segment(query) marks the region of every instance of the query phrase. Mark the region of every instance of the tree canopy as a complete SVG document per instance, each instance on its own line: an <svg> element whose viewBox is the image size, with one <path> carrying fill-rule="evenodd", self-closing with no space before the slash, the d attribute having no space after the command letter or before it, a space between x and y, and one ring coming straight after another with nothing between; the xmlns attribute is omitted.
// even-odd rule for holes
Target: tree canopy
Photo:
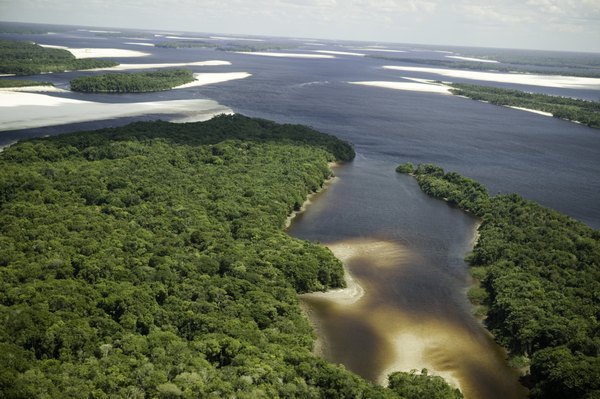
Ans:
<svg viewBox="0 0 600 399"><path fill-rule="evenodd" d="M419 165L415 173L418 183L426 194L443 199L481 218L480 236L467 261L478 270L488 297L483 299L489 309L485 323L499 342L517 356L522 355L531 360L530 373L525 380L531 389L531 398L597 398L600 394L600 270L600 233L572 218L514 194L491 197L482 184L453 172L444 173L443 169L434 165Z"/></svg>
<svg viewBox="0 0 600 399"><path fill-rule="evenodd" d="M162 91L194 81L192 70L182 69L168 69L150 72L128 73L109 73L75 78L70 81L71 90L75 91L91 93L128 93Z"/></svg>

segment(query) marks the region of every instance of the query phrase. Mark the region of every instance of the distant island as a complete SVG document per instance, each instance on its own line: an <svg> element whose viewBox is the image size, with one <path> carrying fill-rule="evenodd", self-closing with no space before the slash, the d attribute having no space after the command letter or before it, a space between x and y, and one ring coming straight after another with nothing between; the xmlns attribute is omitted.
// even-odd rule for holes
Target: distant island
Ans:
<svg viewBox="0 0 600 399"><path fill-rule="evenodd" d="M71 90L80 92L93 93L136 93L162 91L191 82L195 80L191 70L183 69L171 69L151 72L127 73L111 73L89 76L75 78L70 81Z"/></svg>
<svg viewBox="0 0 600 399"><path fill-rule="evenodd" d="M0 74L17 75L31 75L54 72L62 72L70 70L84 70L88 69L112 67L119 64L113 61L90 58L84 59L77 59L73 54L66 50L53 48L46 48L30 42L5 40L0 40Z"/></svg>
<svg viewBox="0 0 600 399"><path fill-rule="evenodd" d="M213 48L219 51L244 52L258 52L265 51L282 50L296 48L297 46L287 44L267 43L253 43L253 44L234 42L218 43L199 40L181 40L177 41L168 41L156 43L154 46L164 48Z"/></svg>
<svg viewBox="0 0 600 399"><path fill-rule="evenodd" d="M0 396L8 398L108 397L198 398L211 397L325 398L456 399L463 396L439 377L428 375L427 371L391 374L389 388L377 386L336 365L319 358L312 353L314 332L300 308L297 294L344 286L342 265L324 246L290 237L284 230L287 215L299 208L308 194L319 189L332 174L327 162L351 160L355 154L350 144L300 125L287 125L235 115L218 117L203 123L138 122L127 126L23 141L5 149L0 155L0 226L2 231L0 317Z"/></svg>
<svg viewBox="0 0 600 399"><path fill-rule="evenodd" d="M484 309L485 323L498 342L510 350L512 365L528 371L525 382L530 389L530 398L537 399L592 398L600 396L600 327L598 316L600 309L600 233L574 219L513 194L492 197L480 183L453 172L445 173L442 168L429 164L419 165L416 169L409 163L398 166L397 171L414 174L422 190L433 197L440 198L480 218L479 237L472 253L467 258L473 275L481 280L483 289L472 289L469 296Z"/></svg>
<svg viewBox="0 0 600 399"><path fill-rule="evenodd" d="M454 83L449 85L452 94L464 96L476 100L485 101L497 105L522 108L548 113L555 117L584 124L590 127L596 128L600 128L600 102L577 99L534 93L529 93L518 90L497 88L495 87L458 83Z"/></svg>

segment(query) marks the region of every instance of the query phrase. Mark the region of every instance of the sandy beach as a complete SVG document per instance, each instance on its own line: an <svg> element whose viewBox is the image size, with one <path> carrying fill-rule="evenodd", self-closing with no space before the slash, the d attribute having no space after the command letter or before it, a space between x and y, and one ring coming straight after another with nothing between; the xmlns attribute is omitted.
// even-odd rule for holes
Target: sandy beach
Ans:
<svg viewBox="0 0 600 399"><path fill-rule="evenodd" d="M120 64L116 66L112 67L104 68L98 68L87 70L90 71L122 71L131 70L148 69L167 68L178 67L201 66L227 66L232 65L229 61L215 60L211 60L207 61L203 61L182 63L177 63L135 64Z"/></svg>
<svg viewBox="0 0 600 399"><path fill-rule="evenodd" d="M498 63L498 61L485 59L476 58L459 56L444 56L447 58L459 60L468 61L478 62L489 63Z"/></svg>
<svg viewBox="0 0 600 399"><path fill-rule="evenodd" d="M351 84L384 88L397 90L443 94L447 95L451 94L447 86L440 84L436 84L417 82L416 81L410 82L379 81L364 81L360 82L347 82Z"/></svg>
<svg viewBox="0 0 600 399"><path fill-rule="evenodd" d="M484 81L488 81L526 85L540 86L562 88L585 89L589 89L600 90L600 78L590 78L554 75L543 75L512 73L499 73L459 70L439 68L421 67L389 66L383 66L384 69L396 71L426 73L449 77Z"/></svg>
<svg viewBox="0 0 600 399"><path fill-rule="evenodd" d="M110 48L71 48L63 46L40 44L40 47L62 49L69 51L78 59L89 58L117 58L144 57L152 54L140 51Z"/></svg>
<svg viewBox="0 0 600 399"><path fill-rule="evenodd" d="M293 58L308 58L323 59L327 59L336 58L332 55L322 54L294 53L288 53L266 52L234 52L240 54L260 56L270 57Z"/></svg>
<svg viewBox="0 0 600 399"><path fill-rule="evenodd" d="M404 53L407 51L403 50L397 50L378 48L352 48L352 50L359 51L381 52L396 53Z"/></svg>
<svg viewBox="0 0 600 399"><path fill-rule="evenodd" d="M139 42L126 42L123 44L132 45L142 46L151 47L155 47L155 45L151 43Z"/></svg>
<svg viewBox="0 0 600 399"><path fill-rule="evenodd" d="M357 56L363 57L366 55L362 53L348 52L339 51L323 50L313 50L314 52L322 54L340 55Z"/></svg>
<svg viewBox="0 0 600 399"><path fill-rule="evenodd" d="M538 110L530 109L521 107L511 106L505 106L505 107L523 111L534 113L539 115L548 116L552 117L554 115L551 113Z"/></svg>
<svg viewBox="0 0 600 399"><path fill-rule="evenodd" d="M193 74L195 81L189 83L174 87L173 89L178 89L196 87L211 84L219 83L232 80L243 79L252 76L250 73L244 72L233 72L229 73L197 73Z"/></svg>
<svg viewBox="0 0 600 399"><path fill-rule="evenodd" d="M211 100L186 100L164 101L129 103L102 103L57 97L46 94L17 91L0 91L0 120L4 121L0 127L0 131L4 131L60 125L65 124L143 115L148 114L159 114L180 115L173 121L182 122L188 122L204 120L216 115L226 113L232 113L231 109ZM35 114L35 118L30 117Z"/></svg>

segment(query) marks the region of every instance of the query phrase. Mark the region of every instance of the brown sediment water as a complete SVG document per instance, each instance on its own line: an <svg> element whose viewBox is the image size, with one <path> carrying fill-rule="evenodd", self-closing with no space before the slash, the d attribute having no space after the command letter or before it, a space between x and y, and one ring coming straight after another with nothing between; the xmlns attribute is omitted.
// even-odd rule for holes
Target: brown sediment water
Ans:
<svg viewBox="0 0 600 399"><path fill-rule="evenodd" d="M478 221L442 202L425 197L410 178L386 174L371 174L367 182L355 165L336 169L339 180L312 200L312 205L294 220L289 231L293 236L321 241L344 263L348 288L302 295L301 300L317 332L318 340L314 352L334 363L338 363L369 380L386 385L389 372L428 368L430 374L440 375L451 384L459 388L467 399L505 399L526 397L526 390L518 383L518 372L508 366L505 352L472 314L473 307L466 300L466 291L471 282L464 256L472 246ZM367 192L369 182L384 189L369 199ZM354 175L362 182L360 187L348 180Z"/></svg>

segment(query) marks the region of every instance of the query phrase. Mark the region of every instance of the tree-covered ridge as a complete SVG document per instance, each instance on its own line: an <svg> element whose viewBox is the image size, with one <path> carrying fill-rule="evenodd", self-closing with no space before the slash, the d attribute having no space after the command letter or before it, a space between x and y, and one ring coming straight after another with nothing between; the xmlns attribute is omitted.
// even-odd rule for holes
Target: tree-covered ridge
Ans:
<svg viewBox="0 0 600 399"><path fill-rule="evenodd" d="M521 107L551 113L554 117L579 122L588 126L596 128L600 128L600 102L583 100L549 95L523 92L519 90L505 89L487 86L474 85L470 84L455 83L450 85L453 88L450 90L453 94L465 96L475 100L486 101L496 105Z"/></svg>
<svg viewBox="0 0 600 399"><path fill-rule="evenodd" d="M75 91L91 93L134 93L162 91L194 81L192 70L182 69L168 69L151 72L125 73L112 73L81 77L78 77L70 81L71 90Z"/></svg>
<svg viewBox="0 0 600 399"><path fill-rule="evenodd" d="M488 295L485 300L489 308L485 323L501 344L509 348L513 355L521 355L531 359L530 373L525 380L530 385L532 398L597 398L600 392L600 233L574 219L513 194L491 197L481 184L452 172L446 173L435 165L420 165L415 172L419 185L427 194L444 199L481 218L480 237L467 261L483 275L483 285Z"/></svg>
<svg viewBox="0 0 600 399"><path fill-rule="evenodd" d="M175 40L173 41L167 41L156 43L155 46L165 48L213 48L219 51L246 52L252 52L269 51L291 49L298 47L294 44L266 42L268 43L255 43L249 44L246 42L232 41L224 42L212 42L201 40Z"/></svg>
<svg viewBox="0 0 600 399"><path fill-rule="evenodd" d="M30 80L14 79L0 79L0 88L26 87L31 86L53 86L53 84L49 82L43 82Z"/></svg>
<svg viewBox="0 0 600 399"><path fill-rule="evenodd" d="M91 58L87 59L76 59L74 55L65 49L45 48L36 44L29 42L5 40L0 40L0 74L31 75L50 72L63 72L69 70L81 70L116 66L118 64L113 61L96 59Z"/></svg>

